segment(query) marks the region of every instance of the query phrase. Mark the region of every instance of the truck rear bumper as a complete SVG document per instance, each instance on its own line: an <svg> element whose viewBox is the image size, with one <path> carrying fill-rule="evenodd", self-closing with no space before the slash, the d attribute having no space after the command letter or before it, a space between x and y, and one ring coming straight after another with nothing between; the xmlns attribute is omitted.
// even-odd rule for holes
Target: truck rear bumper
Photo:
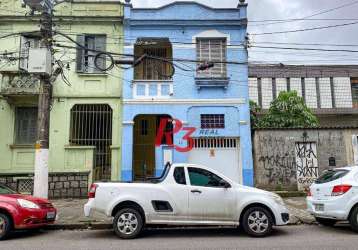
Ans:
<svg viewBox="0 0 358 250"><path fill-rule="evenodd" d="M87 203L84 206L84 214L86 217L90 217L91 215L92 210L93 212L94 199L89 199Z"/></svg>

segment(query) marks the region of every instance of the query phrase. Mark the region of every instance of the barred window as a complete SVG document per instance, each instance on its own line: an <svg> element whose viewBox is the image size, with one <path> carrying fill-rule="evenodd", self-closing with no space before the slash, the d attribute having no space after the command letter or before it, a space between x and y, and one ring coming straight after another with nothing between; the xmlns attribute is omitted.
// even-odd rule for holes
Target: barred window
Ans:
<svg viewBox="0 0 358 250"><path fill-rule="evenodd" d="M37 107L17 107L15 111L15 144L35 144L36 140L37 130L37 115L38 111Z"/></svg>
<svg viewBox="0 0 358 250"><path fill-rule="evenodd" d="M217 38L213 39L203 38L198 38L196 42L197 60L201 62L210 61L226 61L226 57L227 43L225 38ZM213 68L206 70L202 71L198 71L197 76L200 77L223 78L227 77L227 71L225 63L215 63Z"/></svg>
<svg viewBox="0 0 358 250"><path fill-rule="evenodd" d="M224 114L201 114L201 128L204 129L221 128L225 128L225 118Z"/></svg>

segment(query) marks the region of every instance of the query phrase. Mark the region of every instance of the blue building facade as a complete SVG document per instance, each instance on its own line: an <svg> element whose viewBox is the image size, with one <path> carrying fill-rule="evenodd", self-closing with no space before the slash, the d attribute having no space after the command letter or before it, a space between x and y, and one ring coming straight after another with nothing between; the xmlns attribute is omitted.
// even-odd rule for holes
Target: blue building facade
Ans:
<svg viewBox="0 0 358 250"><path fill-rule="evenodd" d="M248 91L248 58L245 43L247 24L247 4L241 3L235 8L214 8L193 2L175 2L158 8L147 9L133 8L130 3L126 3L124 16L125 54L134 54L137 59L144 54L151 56L135 67L124 70L123 89L123 128L121 180L128 181L160 175L166 162L203 164L221 172L240 183L253 186L253 169ZM213 67L203 70L196 69L207 62L214 62ZM175 65L175 73L170 62L172 61ZM189 134L191 139L186 138Z"/></svg>

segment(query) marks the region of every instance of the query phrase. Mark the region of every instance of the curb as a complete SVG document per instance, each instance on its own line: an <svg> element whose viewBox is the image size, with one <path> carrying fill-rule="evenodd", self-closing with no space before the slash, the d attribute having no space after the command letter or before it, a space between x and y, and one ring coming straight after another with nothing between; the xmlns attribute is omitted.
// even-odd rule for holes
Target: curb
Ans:
<svg viewBox="0 0 358 250"><path fill-rule="evenodd" d="M79 223L77 224L56 224L48 225L44 228L46 229L51 230L103 230L110 229L112 228L112 224L87 224Z"/></svg>

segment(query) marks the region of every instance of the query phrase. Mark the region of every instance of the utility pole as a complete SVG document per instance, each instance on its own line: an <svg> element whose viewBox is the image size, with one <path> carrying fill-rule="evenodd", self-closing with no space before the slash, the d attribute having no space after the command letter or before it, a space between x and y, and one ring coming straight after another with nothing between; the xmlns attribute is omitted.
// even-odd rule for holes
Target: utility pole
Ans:
<svg viewBox="0 0 358 250"><path fill-rule="evenodd" d="M53 3L51 0L24 0L24 3L29 6L32 10L41 12L41 22L40 27L41 41L40 45L45 47L50 52L51 58L46 64L50 69L51 74L40 74L40 90L38 102L37 134L37 138L35 146L35 160L34 183L34 196L44 198L48 198L48 171L49 149L49 132L50 108L52 89L51 81L50 81L52 74L52 63L53 59L52 52L52 25Z"/></svg>

